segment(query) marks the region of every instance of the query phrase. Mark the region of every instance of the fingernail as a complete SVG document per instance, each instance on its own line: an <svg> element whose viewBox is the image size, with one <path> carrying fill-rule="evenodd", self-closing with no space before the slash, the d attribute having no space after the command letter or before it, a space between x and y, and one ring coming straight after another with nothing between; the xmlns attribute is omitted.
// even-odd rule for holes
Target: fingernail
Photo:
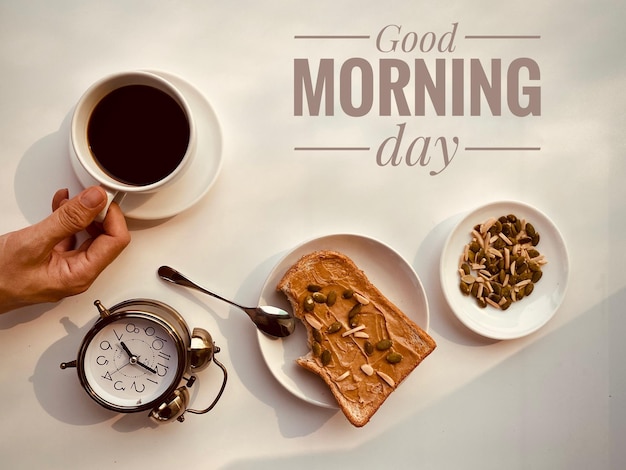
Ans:
<svg viewBox="0 0 626 470"><path fill-rule="evenodd" d="M86 190L81 194L79 199L82 205L87 208L93 209L101 205L106 198L102 191L96 187L91 187Z"/></svg>

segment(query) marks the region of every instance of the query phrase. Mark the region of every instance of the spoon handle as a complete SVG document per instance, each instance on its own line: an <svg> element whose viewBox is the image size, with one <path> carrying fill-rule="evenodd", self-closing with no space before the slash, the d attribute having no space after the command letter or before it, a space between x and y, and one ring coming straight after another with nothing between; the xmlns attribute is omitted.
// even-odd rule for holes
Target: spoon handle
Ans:
<svg viewBox="0 0 626 470"><path fill-rule="evenodd" d="M162 279L179 285L197 290L241 309L247 312L247 308L236 303L204 288L195 283L173 268L166 266L161 266L158 270L158 274Z"/></svg>

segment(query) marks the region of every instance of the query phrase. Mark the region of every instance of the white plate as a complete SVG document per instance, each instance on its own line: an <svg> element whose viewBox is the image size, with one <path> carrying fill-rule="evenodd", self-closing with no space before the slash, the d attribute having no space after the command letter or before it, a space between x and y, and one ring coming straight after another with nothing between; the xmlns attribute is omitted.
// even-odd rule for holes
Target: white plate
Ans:
<svg viewBox="0 0 626 470"><path fill-rule="evenodd" d="M276 292L276 287L287 270L304 255L319 250L335 250L343 253L352 259L359 268L363 270L373 284L377 286L382 293L422 328L427 331L429 320L428 304L424 289L414 269L396 252L388 246L376 240L364 236L349 234L337 234L314 239L297 246L283 258L269 275L263 288L259 303L273 305L289 310L292 308L283 294ZM297 365L294 360L308 352L305 327L298 320L295 332L289 337L282 339L271 339L262 333L258 332L258 339L263 358L274 377L292 394L312 404L328 408L337 408L337 403L327 386L319 377Z"/></svg>
<svg viewBox="0 0 626 470"><path fill-rule="evenodd" d="M188 101L197 124L197 154L180 178L172 184L152 194L127 194L121 203L121 207L125 215L129 218L141 220L156 220L168 218L178 214L194 205L207 193L214 183L220 171L222 162L222 141L219 123L211 106L202 94L193 86L177 76L159 71L150 71L172 82L179 89ZM82 168L76 159L72 158L72 166L81 184L84 188L98 183Z"/></svg>
<svg viewBox="0 0 626 470"><path fill-rule="evenodd" d="M441 257L440 274L444 295L457 318L470 329L479 334L492 339L512 339L531 334L546 324L553 316L562 302L565 294L569 272L569 261L564 241L558 229L548 217L538 210L528 205L518 202L505 201L488 204L471 212L460 221L448 237ZM470 233L474 226L491 218L511 214L532 223L541 237L536 249L547 258L548 264L544 265L542 278L535 286L533 294L513 304L503 312L489 306L482 310L472 298L464 295L460 292L459 283L458 264L465 245L472 240Z"/></svg>

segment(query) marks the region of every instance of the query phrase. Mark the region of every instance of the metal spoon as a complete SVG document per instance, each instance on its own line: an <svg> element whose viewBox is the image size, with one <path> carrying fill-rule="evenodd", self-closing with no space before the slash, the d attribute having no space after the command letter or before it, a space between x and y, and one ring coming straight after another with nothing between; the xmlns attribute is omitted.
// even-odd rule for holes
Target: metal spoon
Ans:
<svg viewBox="0 0 626 470"><path fill-rule="evenodd" d="M292 314L285 311L279 308L271 306L245 307L224 298L198 285L176 270L168 266L161 266L158 270L158 274L163 280L200 291L234 306L239 308L247 313L250 318L262 332L275 337L283 337L288 336L295 330L295 319Z"/></svg>

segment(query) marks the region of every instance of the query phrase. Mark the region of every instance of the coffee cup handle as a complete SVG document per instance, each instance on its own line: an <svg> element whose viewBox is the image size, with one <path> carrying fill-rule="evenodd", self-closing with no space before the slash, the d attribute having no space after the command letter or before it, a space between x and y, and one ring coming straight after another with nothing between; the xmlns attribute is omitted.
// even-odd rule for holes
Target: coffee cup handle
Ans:
<svg viewBox="0 0 626 470"><path fill-rule="evenodd" d="M95 221L101 223L103 222L105 218L110 206L112 202L116 202L119 206L126 195L126 193L111 189L104 186L101 186L105 191L107 195L107 201L106 205L102 211L96 216Z"/></svg>

